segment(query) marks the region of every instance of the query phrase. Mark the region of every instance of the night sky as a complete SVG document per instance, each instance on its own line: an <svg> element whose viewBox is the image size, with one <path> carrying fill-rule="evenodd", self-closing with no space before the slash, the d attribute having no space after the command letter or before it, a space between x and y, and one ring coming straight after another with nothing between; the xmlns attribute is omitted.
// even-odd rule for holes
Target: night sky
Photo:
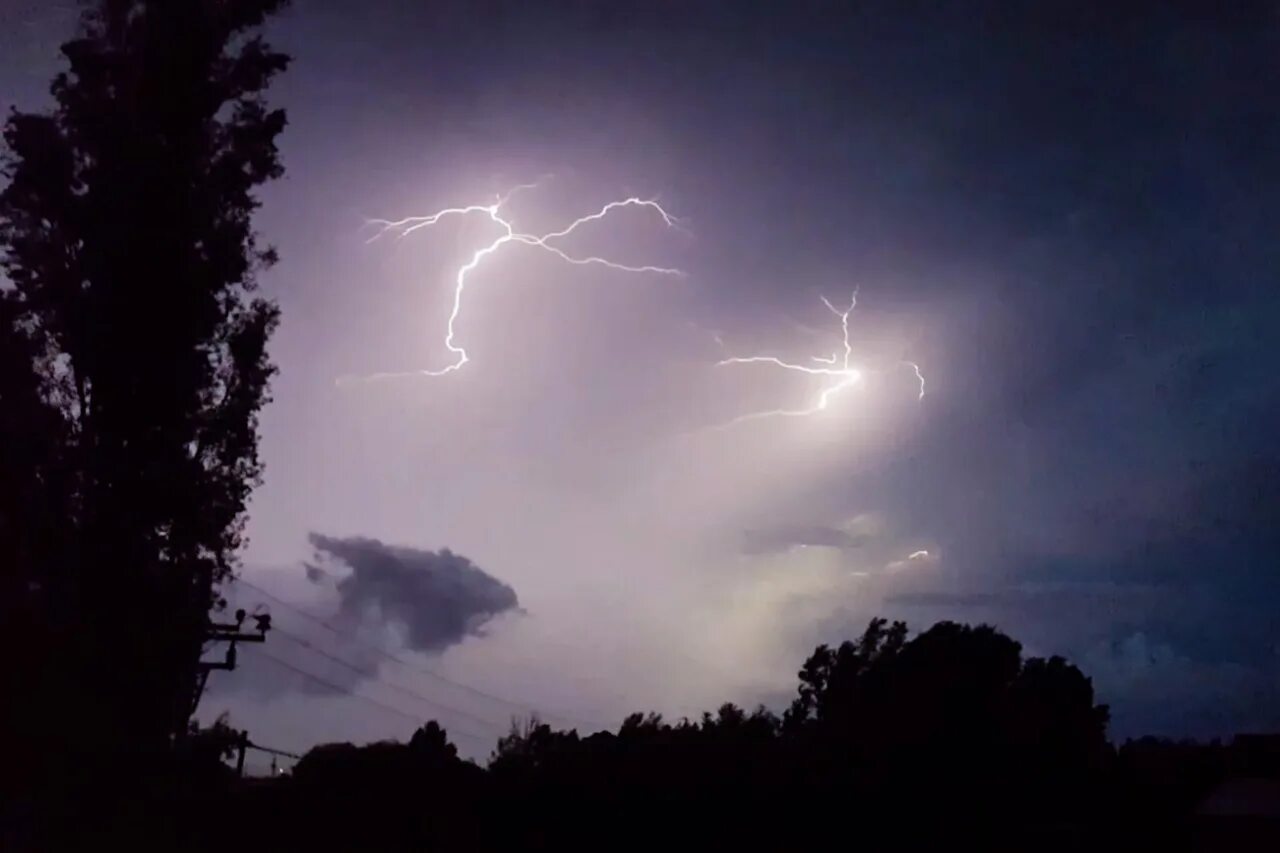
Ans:
<svg viewBox="0 0 1280 853"><path fill-rule="evenodd" d="M262 742L301 749L318 740L405 737L417 718L439 716L468 755L484 755L511 715L538 708L553 723L615 726L625 712L650 707L678 717L727 701L781 705L812 646L856 634L877 613L923 628L940 619L996 623L1029 652L1070 656L1113 709L1112 738L1148 733L1205 737L1280 726L1280 352L1280 9L1274 3L545 3L298 0L269 33L296 61L271 94L291 118L282 146L287 176L264 192L259 228L283 256L263 282L284 313L272 350L281 371L262 424L266 480L254 498L238 602L269 605L282 631L212 686L201 715L228 710ZM684 270L681 278L568 265L530 246L506 245L471 276L456 331L472 360L451 375L362 382L338 378L443 367L451 358L443 343L455 271L501 232L481 214L373 242L367 223L478 203L533 180L504 210L520 227L544 233L627 196L655 199L680 222L670 229L650 209L621 209L564 240L565 250ZM38 108L74 10L5 0L0 39L0 101ZM840 348L840 324L820 299L844 305L857 288L849 344L866 377L813 416L726 423L747 412L812 405L822 378L718 360L764 354L807 364ZM259 588L328 622L335 632L269 598ZM923 400L907 360L927 378ZM325 686L261 655L324 678Z"/></svg>

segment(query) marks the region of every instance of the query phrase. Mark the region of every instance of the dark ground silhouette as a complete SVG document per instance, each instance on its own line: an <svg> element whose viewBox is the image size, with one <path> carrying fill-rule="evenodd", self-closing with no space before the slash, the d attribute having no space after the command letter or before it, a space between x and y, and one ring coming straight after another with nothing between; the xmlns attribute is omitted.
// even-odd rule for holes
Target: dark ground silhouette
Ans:
<svg viewBox="0 0 1280 853"><path fill-rule="evenodd" d="M796 698L781 716L761 707L749 712L730 703L692 720L667 721L657 714L633 713L616 730L582 734L532 719L514 723L483 768L459 758L443 727L428 721L406 743L324 744L305 753L287 776L239 779L227 764L237 733L218 727L188 741L191 752L164 796L165 842L187 849L214 849L234 838L238 847L253 849L582 849L599 846L788 849L832 844L919 849L944 844L1016 849L1265 849L1279 838L1276 820L1204 808L1234 780L1280 780L1280 737L1241 737L1229 745L1142 739L1114 748L1106 738L1106 706L1096 705L1089 678L1061 658L1022 658L1020 644L993 628L942 622L911 638L905 624L874 620L860 638L833 648L821 646L803 663ZM139 807L129 837L158 832L154 801ZM198 817L220 814L213 827Z"/></svg>

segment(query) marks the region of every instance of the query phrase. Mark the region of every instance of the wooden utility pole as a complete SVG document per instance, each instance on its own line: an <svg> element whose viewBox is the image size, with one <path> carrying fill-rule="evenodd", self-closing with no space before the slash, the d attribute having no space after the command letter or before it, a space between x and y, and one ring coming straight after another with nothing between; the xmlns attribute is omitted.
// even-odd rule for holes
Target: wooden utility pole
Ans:
<svg viewBox="0 0 1280 853"><path fill-rule="evenodd" d="M187 717L188 721L194 716L208 679L209 673L216 670L230 671L236 669L237 655L237 643L242 642L263 643L271 626L271 617L269 613L252 616L256 624L256 632L249 633L243 632L243 624L247 615L245 609L238 609L235 613L235 621L231 623L210 622L203 641L228 643L223 661L199 661L198 666L198 679ZM243 747L239 753L243 761Z"/></svg>
<svg viewBox="0 0 1280 853"><path fill-rule="evenodd" d="M291 752L263 746L254 743L249 740L247 731L241 731L237 746L237 776L244 776L244 770L245 754L247 749L254 749L271 755L271 777L273 778L279 775L277 757L282 756L290 758L296 761L301 759L301 756Z"/></svg>
<svg viewBox="0 0 1280 853"><path fill-rule="evenodd" d="M248 734L247 730L242 730L239 735L237 746L237 758L236 773L238 777L243 777L244 773L245 754L249 744Z"/></svg>

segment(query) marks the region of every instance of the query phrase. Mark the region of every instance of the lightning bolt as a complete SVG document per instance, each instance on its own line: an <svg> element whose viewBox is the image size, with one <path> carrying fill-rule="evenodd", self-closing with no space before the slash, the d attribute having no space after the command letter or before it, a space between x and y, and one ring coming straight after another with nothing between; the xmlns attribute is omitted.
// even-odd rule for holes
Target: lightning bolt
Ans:
<svg viewBox="0 0 1280 853"><path fill-rule="evenodd" d="M469 276L486 259L508 244L520 244L549 252L567 263L580 266L601 266L621 272L682 276L686 274L678 269L652 265L627 265L594 255L576 256L552 243L567 237L584 225L604 219L612 212L632 206L655 212L667 227L679 228L678 220L667 212L656 200L632 197L609 202L595 212L577 218L561 229L541 234L534 234L518 230L512 221L504 215L503 208L516 193L535 188L538 184L524 184L515 187L492 203L446 208L428 215L407 217L399 220L370 219L365 223L378 229L365 243L371 243L383 237L394 236L401 239L453 216L482 215L499 227L500 233L493 241L476 250L470 259L455 273L452 306L447 322L444 344L453 357L453 361L442 368L372 374L362 378L366 381L420 376L439 377L459 370L471 360L466 349L456 341L456 326L460 316Z"/></svg>
<svg viewBox="0 0 1280 853"><path fill-rule="evenodd" d="M919 365L915 362L904 360L901 362L912 369L915 377L919 385L918 400L922 401L925 394L925 379L921 372Z"/></svg>
<svg viewBox="0 0 1280 853"><path fill-rule="evenodd" d="M861 384L866 374L865 369L851 364L852 354L849 332L849 319L857 304L857 290L851 296L847 307L837 308L824 296L820 298L825 307L839 319L842 333L842 351L837 351L828 356L811 356L810 361L818 366L790 362L774 356L755 356L726 358L718 362L717 366L753 364L765 364L806 375L825 377L825 385L809 407L798 409L776 409L745 414L721 426L727 428L747 421L776 417L804 417L814 415L826 410L834 397L849 388ZM911 367L919 384L918 400L924 399L925 381L918 364L904 360L902 363Z"/></svg>

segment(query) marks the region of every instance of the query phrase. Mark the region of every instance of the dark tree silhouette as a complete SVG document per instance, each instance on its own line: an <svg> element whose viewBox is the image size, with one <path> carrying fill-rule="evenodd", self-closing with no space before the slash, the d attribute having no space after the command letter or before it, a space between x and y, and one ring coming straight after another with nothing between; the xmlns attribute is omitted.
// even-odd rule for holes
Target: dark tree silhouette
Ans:
<svg viewBox="0 0 1280 853"><path fill-rule="evenodd" d="M850 717L859 680L876 661L883 657L894 657L901 649L907 637L907 625L897 621L886 630L886 620L878 618L872 620L861 637L855 641L846 641L834 650L825 645L819 646L807 660L798 675L800 682L797 696L784 716L784 725L792 731L810 722L828 726L841 724Z"/></svg>
<svg viewBox="0 0 1280 853"><path fill-rule="evenodd" d="M411 737L408 745L411 752L419 762L428 766L445 766L457 761L457 747L448 741L447 731L433 720L416 730Z"/></svg>
<svg viewBox="0 0 1280 853"><path fill-rule="evenodd" d="M906 624L873 620L861 638L832 649L821 645L800 670L800 689L785 718L786 729L807 745L819 772L876 788L867 795L878 796L885 790L941 803L970 816L988 808L1069 809L1085 796L1109 754L1106 738L1107 708L1095 705L1091 681L1062 658L1022 660L1020 644L989 626L972 627L944 621L908 641Z"/></svg>
<svg viewBox="0 0 1280 853"><path fill-rule="evenodd" d="M508 735L500 737L490 760L490 768L500 775L527 776L554 768L561 756L575 752L580 742L577 731L558 732L535 716L523 722L513 721ZM626 731L627 723L623 723L622 731Z"/></svg>
<svg viewBox="0 0 1280 853"><path fill-rule="evenodd" d="M762 707L750 713L730 703L697 719L670 724L656 714L632 713L613 734L559 731L535 719L514 727L499 743L488 766L495 796L521 832L500 837L501 844L517 845L538 837L576 845L602 825L679 826L713 843L739 842L762 846L821 840L834 829L816 815L850 813L860 829L921 843L956 826L1017 828L1030 822L1079 821L1079 815L1096 813L1098 785L1108 754L1105 708L1094 704L1091 682L1061 658L1022 660L1020 644L993 628L943 622L912 638L905 623L875 619L858 638L835 647L819 646L800 669L798 694L781 720ZM567 822L557 816L565 803L574 803L580 819ZM925 806L934 821L911 823L907 817ZM651 817L657 803L663 810L660 824Z"/></svg>
<svg viewBox="0 0 1280 853"><path fill-rule="evenodd" d="M27 633L36 622L34 608L41 592L31 585L54 549L56 524L66 515L67 506L59 504L67 492L61 480L68 428L56 409L43 398L38 340L22 319L22 309L13 292L0 290L0 623L17 636Z"/></svg>
<svg viewBox="0 0 1280 853"><path fill-rule="evenodd" d="M472 841L477 827L459 816L482 798L483 771L474 764L460 760L444 729L433 720L416 730L407 744L380 742L358 747L349 743L320 745L303 756L291 774L297 797L283 804L270 817L269 829L280 834L262 849L305 847L300 839L323 849L462 849L461 840Z"/></svg>
<svg viewBox="0 0 1280 853"><path fill-rule="evenodd" d="M1273 737L1240 738L1232 748L1144 740L1127 744L1115 757L1106 741L1107 709L1095 703L1089 679L1062 658L1022 658L1020 644L992 627L940 623L913 637L905 624L874 620L856 641L817 648L801 669L799 692L782 720L763 707L750 711L732 704L672 723L656 713L632 713L614 731L559 730L535 717L513 723L490 757L486 771L460 758L434 721L417 730L407 743L333 744L315 747L298 762L293 775L224 789L196 787L186 801L230 803L239 839L252 839L253 849L375 847L379 849L584 849L617 842L640 849L677 845L715 849L822 849L851 841L884 849L932 849L961 840L978 849L1187 849L1197 806L1232 774L1280 778L1280 741ZM1205 849L1236 849L1211 833ZM219 836L205 841L208 848L225 846ZM1258 825L1236 827L1256 834Z"/></svg>
<svg viewBox="0 0 1280 853"><path fill-rule="evenodd" d="M137 767L185 729L206 623L241 543L246 499L258 479L257 419L273 371L265 346L278 318L274 304L253 296L255 274L276 259L254 235L255 187L282 174L275 141L285 124L283 111L267 109L261 93L288 61L253 33L285 0L102 0L85 12L78 35L62 47L68 68L52 82L56 105L50 114L12 113L4 126L6 187L0 193L0 258L7 280L0 298L0 557L4 565L4 629L22 632L20 739L47 764L52 753L80 750L71 766L84 773L87 750L114 767ZM74 743L75 718L92 707L96 720L92 742ZM37 651L57 666L42 666Z"/></svg>

